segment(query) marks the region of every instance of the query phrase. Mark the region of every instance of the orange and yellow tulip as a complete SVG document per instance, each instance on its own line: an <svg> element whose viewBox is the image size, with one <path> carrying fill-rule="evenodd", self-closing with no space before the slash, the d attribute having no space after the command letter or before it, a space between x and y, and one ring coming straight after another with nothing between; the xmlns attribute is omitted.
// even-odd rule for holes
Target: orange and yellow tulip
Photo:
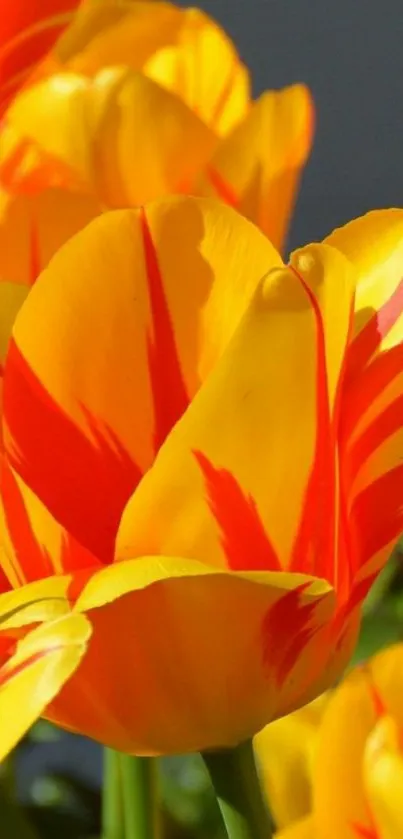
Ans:
<svg viewBox="0 0 403 839"><path fill-rule="evenodd" d="M17 203L15 214L24 216L25 222L36 227L35 196L49 189L62 189L57 216L64 215L64 193L71 193L69 203L86 195L100 212L106 208L135 206L174 192L220 197L259 225L277 248L282 249L302 170L311 148L313 129L313 103L305 85L294 85L283 90L266 92L255 102L251 101L249 76L232 43L217 23L198 9L181 9L169 3L152 0L85 0L42 70L42 78L19 94L6 113L0 136L0 183L6 208ZM1 222L9 242L19 240L17 226L3 214ZM25 262L29 262L29 248L25 248ZM41 253L41 266L47 256ZM0 276L4 273L0 259Z"/></svg>
<svg viewBox="0 0 403 839"><path fill-rule="evenodd" d="M94 630L85 659L47 712L50 718L123 751L141 754L167 753L233 745L253 735L269 721L314 698L340 675L355 642L362 600L396 540L402 525L403 374L402 288L403 210L377 211L334 232L324 243L297 250L287 267L261 231L228 206L210 199L178 197L158 201L141 210L122 210L102 215L61 248L29 293L16 319L4 370L3 571L23 604L39 596L87 615Z"/></svg>
<svg viewBox="0 0 403 839"><path fill-rule="evenodd" d="M269 784L275 809L284 814L280 821L287 826L277 834L278 839L398 839L403 835L403 818L401 805L403 793L403 758L401 736L403 717L401 703L403 684L403 645L399 644L383 651L361 666L356 668L324 702L321 711L309 731L305 724L310 710L304 709L274 724L275 733L270 732L270 726L256 738L256 748ZM291 795L286 802L284 791L291 793L287 764L281 760L280 773L275 746L283 756L287 754L292 767L305 766L303 755L310 749L309 772L292 772L294 801L299 803L292 813ZM305 727L305 742L298 738L292 744L291 735L301 727ZM293 816L299 808L302 818L295 821Z"/></svg>

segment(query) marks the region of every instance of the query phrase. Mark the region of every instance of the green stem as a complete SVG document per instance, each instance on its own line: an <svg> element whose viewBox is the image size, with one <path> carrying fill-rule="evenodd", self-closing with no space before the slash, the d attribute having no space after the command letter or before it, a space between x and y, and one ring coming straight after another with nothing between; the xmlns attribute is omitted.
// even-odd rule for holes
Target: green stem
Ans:
<svg viewBox="0 0 403 839"><path fill-rule="evenodd" d="M123 754L120 756L122 771L122 779L125 819L125 839L155 839L157 832L156 779L156 760L152 758L145 758L131 757Z"/></svg>
<svg viewBox="0 0 403 839"><path fill-rule="evenodd" d="M229 839L269 839L272 835L272 828L269 815L264 802L257 773L251 740L232 749L203 753L203 757L211 779L226 828Z"/></svg>
<svg viewBox="0 0 403 839"><path fill-rule="evenodd" d="M102 802L102 835L103 839L125 839L122 783L122 775L120 762L121 758L120 753L108 748L104 748L104 776Z"/></svg>

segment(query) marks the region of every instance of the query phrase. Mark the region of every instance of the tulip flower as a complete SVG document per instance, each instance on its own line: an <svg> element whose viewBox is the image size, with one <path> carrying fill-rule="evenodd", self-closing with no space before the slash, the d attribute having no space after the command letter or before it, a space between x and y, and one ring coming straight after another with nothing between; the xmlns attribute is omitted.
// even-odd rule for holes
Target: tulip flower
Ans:
<svg viewBox="0 0 403 839"><path fill-rule="evenodd" d="M301 740L293 741L296 747L293 754L290 733L304 724L305 708L273 725L277 732L272 736L270 726L256 738L256 747L264 772L268 772L274 805L285 812L282 787L289 784L286 765L276 774L271 748L277 743L280 753L286 750L294 767L311 739L310 773L293 772L293 793L301 802L301 792L306 800L300 810L307 813L299 820L294 820L289 802L286 827L277 834L278 839L340 839L399 839L403 830L401 803L403 792L403 758L400 733L402 724L401 700L402 682L403 645L397 644L383 651L361 666L356 668L326 700L312 728L303 746ZM276 798L276 785L281 794Z"/></svg>
<svg viewBox="0 0 403 839"><path fill-rule="evenodd" d="M297 250L287 267L263 233L228 206L210 199L174 197L152 203L144 209L116 211L102 215L61 248L29 293L16 319L4 370L3 571L23 604L42 591L87 617L94 631L84 661L45 713L60 724L131 754L162 754L231 746L251 737L269 721L316 697L341 674L355 644L362 600L390 552L402 526L402 289L403 210L377 211L334 232L324 243Z"/></svg>
<svg viewBox="0 0 403 839"><path fill-rule="evenodd" d="M20 205L26 196L57 188L91 197L99 209L132 207L175 192L220 197L260 226L278 249L283 247L302 171L310 150L313 131L313 103L305 85L295 85L280 91L267 91L253 103L249 91L249 75L229 38L214 21L198 9L182 9L165 2L131 2L119 5L109 0L86 0L55 48L39 82L22 91L8 109L0 136L0 185L9 201ZM18 238L14 225L2 221L9 241Z"/></svg>

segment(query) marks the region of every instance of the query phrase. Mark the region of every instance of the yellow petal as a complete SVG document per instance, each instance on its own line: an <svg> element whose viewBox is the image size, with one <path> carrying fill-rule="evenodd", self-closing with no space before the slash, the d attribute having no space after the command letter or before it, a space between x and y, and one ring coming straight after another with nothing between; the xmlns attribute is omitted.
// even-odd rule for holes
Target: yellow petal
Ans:
<svg viewBox="0 0 403 839"><path fill-rule="evenodd" d="M122 67L106 69L91 80L74 73L56 74L20 94L7 115L8 131L20 138L19 143L14 138L0 149L0 160L9 180L12 162L15 158L25 179L32 178L32 167L45 187L54 185L50 180L55 177L51 162L55 160L62 172L57 174L72 188L92 193L109 206L137 205L167 193L187 191L195 176L206 163L216 145L215 136L187 106L173 95L142 75ZM39 151L39 160L30 158Z"/></svg>
<svg viewBox="0 0 403 839"><path fill-rule="evenodd" d="M106 0L87 0L80 8L71 26L57 46L58 57L71 68L88 75L93 75L104 67L118 65L141 71L187 104L201 120L221 134L228 132L246 113L250 96L249 74L240 61L235 48L230 39L216 22L198 8L180 9L168 3L138 2L124 5L111 3Z"/></svg>
<svg viewBox="0 0 403 839"><path fill-rule="evenodd" d="M334 532L336 514L333 437L325 419L333 404L347 337L351 300L349 266L333 249L313 246L295 256L295 269L275 271L263 280L228 348L173 430L126 508L117 538L117 556L127 557L150 553L188 556L234 570L287 568L332 579L335 573ZM319 471L314 481L310 481L314 466Z"/></svg>
<svg viewBox="0 0 403 839"><path fill-rule="evenodd" d="M363 666L356 669L342 683L330 699L324 714L318 739L313 781L314 797L314 807L319 833L323 839L338 839L346 834L347 829L352 830L352 825L360 825L368 830L372 827L363 780L363 761L367 740L381 714L393 715L400 727L403 723L401 699L403 687L403 645L399 644L391 647L377 655Z"/></svg>
<svg viewBox="0 0 403 839"><path fill-rule="evenodd" d="M79 595L75 609L89 616L93 629L93 638L83 666L49 711L50 718L69 728L86 734L123 751L142 754L174 753L235 744L250 736L278 711L290 681L295 686L312 667L312 647L306 635L307 624L319 630L328 620L333 608L333 594L322 581L287 574L229 575L193 561L171 557L147 557L116 564L95 573ZM301 644L301 659L286 672L293 643L298 638ZM292 631L285 633L283 615L285 608Z"/></svg>
<svg viewBox="0 0 403 839"><path fill-rule="evenodd" d="M223 30L210 18L198 9L187 9L184 15L176 43L165 46L153 53L143 67L143 72L177 95L208 125L221 135L227 134L247 113L250 95L250 85L248 71L240 61L234 46Z"/></svg>
<svg viewBox="0 0 403 839"><path fill-rule="evenodd" d="M59 522L82 544L106 562L112 558L114 541L121 513L143 470L148 468L158 447L224 349L263 273L281 260L259 231L229 208L207 199L176 198L151 204L145 214L132 210L102 216L61 249L33 288L17 320L5 371L5 421L8 437L7 450L13 467Z"/></svg>
<svg viewBox="0 0 403 839"><path fill-rule="evenodd" d="M314 108L309 90L304 85L297 85L278 91L266 92L257 100L244 120L220 143L207 168L199 185L202 194L216 195L231 203L241 212L257 224L279 250L283 249L290 219L294 206L302 168L306 161L312 144Z"/></svg>
<svg viewBox="0 0 403 839"><path fill-rule="evenodd" d="M48 704L56 695L65 681L69 679L79 664L86 650L86 645L90 632L90 625L83 615L66 615L58 620L41 626L34 630L19 642L15 653L0 668L0 714L1 720L0 743L0 761L3 760L27 730L43 712Z"/></svg>
<svg viewBox="0 0 403 839"><path fill-rule="evenodd" d="M372 816L374 820L379 839L399 839L403 834L403 815L402 811L403 781L403 756L399 748L400 732L397 723L392 717L387 716L380 719L367 740L364 756L364 781Z"/></svg>
<svg viewBox="0 0 403 839"><path fill-rule="evenodd" d="M321 718L328 698L326 694L306 706L283 718L269 724L254 738L254 748L262 774L264 790L277 828L285 827L309 814L312 807L312 786L311 767Z"/></svg>

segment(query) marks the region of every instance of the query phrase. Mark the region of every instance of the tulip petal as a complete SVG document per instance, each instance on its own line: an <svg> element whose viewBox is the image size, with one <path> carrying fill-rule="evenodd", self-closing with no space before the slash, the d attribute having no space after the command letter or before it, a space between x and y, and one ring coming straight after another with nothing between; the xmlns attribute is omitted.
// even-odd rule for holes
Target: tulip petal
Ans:
<svg viewBox="0 0 403 839"><path fill-rule="evenodd" d="M74 609L89 616L93 629L93 636L87 657L76 679L72 680L48 712L51 719L124 751L143 754L180 752L235 744L249 736L280 711L282 701L312 669L310 642L306 640L307 627L314 635L327 623L334 608L333 593L323 581L288 574L229 575L193 561L171 557L146 557L112 565L94 574L79 595ZM283 676L292 641L301 638L301 659ZM284 633L284 608L292 599L295 604L288 617L290 632Z"/></svg>
<svg viewBox="0 0 403 839"><path fill-rule="evenodd" d="M51 258L63 244L99 214L100 208L96 201L89 197L59 189L48 189L38 194L30 195L10 195L4 203L0 217L0 294L9 295L5 288L14 286L16 299L25 295L28 289L16 288L16 284L28 286L35 282L40 272L46 268ZM12 332L7 330L7 340Z"/></svg>
<svg viewBox="0 0 403 839"><path fill-rule="evenodd" d="M312 773L311 768L319 725L327 700L326 694L290 715L269 724L254 739L254 747L263 778L263 786L268 799L269 806L277 828L283 828L308 815L312 808Z"/></svg>
<svg viewBox="0 0 403 839"><path fill-rule="evenodd" d="M371 576L383 565L403 527L403 393L403 288L402 271L403 249L403 210L374 211L334 232L327 241L348 257L356 272L356 292L353 339L349 349L343 392L343 456L347 464L345 481L348 491L348 506L349 524L357 544L355 566L359 580Z"/></svg>
<svg viewBox="0 0 403 839"><path fill-rule="evenodd" d="M13 0L13 2L5 4L0 19L0 113L3 112L8 102L18 89L27 79L37 64L51 48L64 29L69 20L71 14L80 0L22 0Z"/></svg>
<svg viewBox="0 0 403 839"><path fill-rule="evenodd" d="M183 555L235 570L266 570L290 566L296 571L332 578L335 573L334 538L335 517L334 472L335 447L328 417L337 400L337 384L347 340L351 299L349 264L331 248L312 247L296 254L293 268L272 272L260 285L241 324L223 356L163 445L153 466L144 477L125 510L117 539L118 558L154 553Z"/></svg>
<svg viewBox="0 0 403 839"><path fill-rule="evenodd" d="M65 681L69 679L83 657L90 632L90 625L83 615L69 614L51 623L42 625L28 634L18 643L15 653L0 666L0 717L2 721L0 735L0 761L2 761L40 715L55 696ZM4 641L4 636L0 635L0 641Z"/></svg>
<svg viewBox="0 0 403 839"><path fill-rule="evenodd" d="M5 369L5 417L7 449L11 465L61 524L85 547L105 562L112 560L114 539L124 505L134 489L143 470L148 469L165 434L182 413L203 379L222 353L263 273L281 260L257 229L226 207L205 199L177 198L155 203L145 213L134 211L117 212L101 217L62 248L34 286L18 318Z"/></svg>
<svg viewBox="0 0 403 839"><path fill-rule="evenodd" d="M403 791L403 757L400 751L400 731L395 720L391 717L384 717L379 721L367 741L364 756L364 781L372 814L379 839L396 839L403 834L403 817L401 804Z"/></svg>
<svg viewBox="0 0 403 839"><path fill-rule="evenodd" d="M248 71L240 61L234 46L229 38L218 24L198 9L187 9L184 14L176 43L155 51L142 68L144 73L180 97L207 124L221 135L225 135L246 115L250 96L250 83Z"/></svg>
<svg viewBox="0 0 403 839"><path fill-rule="evenodd" d="M337 689L326 707L318 740L313 782L315 811L319 836L337 839L348 831L352 839L359 834L354 827L359 826L364 837L364 829L371 832L373 826L363 786L363 757L368 737L379 719L386 715L394 716L399 726L403 723L401 699L403 684L403 645L399 644L384 650L364 665L351 673Z"/></svg>
<svg viewBox="0 0 403 839"><path fill-rule="evenodd" d="M201 194L216 195L230 203L262 229L278 250L283 250L288 226L294 205L302 168L306 162L312 144L314 108L309 90L303 85L295 85L279 91L266 92L255 102L247 116L220 144L212 158L199 185Z"/></svg>
<svg viewBox="0 0 403 839"><path fill-rule="evenodd" d="M73 73L56 74L21 93L7 113L7 129L18 138L3 144L2 161L3 179L5 170L9 181L14 159L25 180L32 179L32 167L36 173L36 182L51 187L57 179L73 188L91 192L110 206L136 205L170 192L179 192L187 189L197 173L206 163L216 145L215 136L184 103L146 77L123 67L105 69L92 80Z"/></svg>

